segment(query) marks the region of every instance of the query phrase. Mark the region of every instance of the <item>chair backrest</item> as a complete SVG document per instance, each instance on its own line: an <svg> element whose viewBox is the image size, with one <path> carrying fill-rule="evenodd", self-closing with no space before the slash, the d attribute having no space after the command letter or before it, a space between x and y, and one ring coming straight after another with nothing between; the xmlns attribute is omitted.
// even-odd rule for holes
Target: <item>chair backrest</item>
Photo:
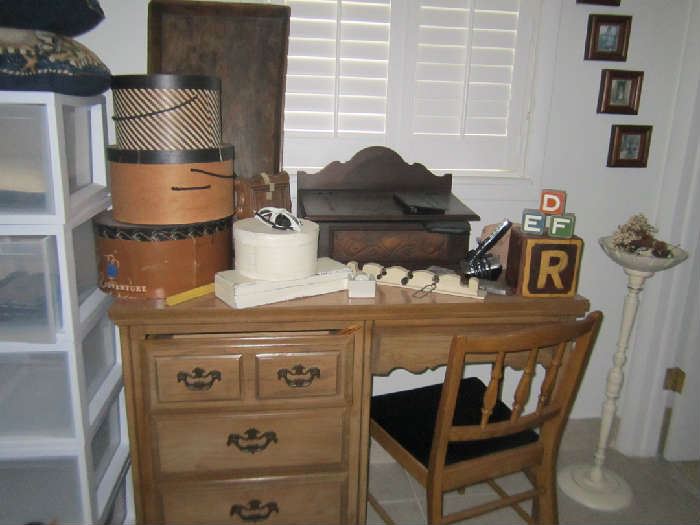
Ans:
<svg viewBox="0 0 700 525"><path fill-rule="evenodd" d="M546 438L556 448L585 370L603 315L596 310L582 320L542 324L485 335L471 335L455 336L452 340L445 380L443 385L436 423L431 461L443 462L448 442L480 440L513 434L528 429L540 428L541 437L545 426L551 435ZM483 396L480 423L468 425L453 425L454 414L465 363L486 363L491 365L490 379ZM502 387L506 367L522 370L512 401L510 420L494 421L493 410L501 397ZM530 396L538 363L546 370L537 395L537 403L533 410L524 412Z"/></svg>

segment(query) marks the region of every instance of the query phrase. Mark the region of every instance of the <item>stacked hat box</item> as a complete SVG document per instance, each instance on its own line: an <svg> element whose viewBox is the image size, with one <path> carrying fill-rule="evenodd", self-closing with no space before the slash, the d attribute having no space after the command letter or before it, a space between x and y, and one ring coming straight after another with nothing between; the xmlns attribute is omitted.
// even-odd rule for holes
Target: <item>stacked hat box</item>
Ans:
<svg viewBox="0 0 700 525"><path fill-rule="evenodd" d="M114 118L117 144L107 149L113 208L95 218L96 243L100 261L99 268L101 289L118 297L139 298L164 298L183 291L213 282L215 273L232 267L232 237L231 228L234 198L234 146L221 143L220 82L217 78L197 75L157 75L119 75L113 78Z"/></svg>

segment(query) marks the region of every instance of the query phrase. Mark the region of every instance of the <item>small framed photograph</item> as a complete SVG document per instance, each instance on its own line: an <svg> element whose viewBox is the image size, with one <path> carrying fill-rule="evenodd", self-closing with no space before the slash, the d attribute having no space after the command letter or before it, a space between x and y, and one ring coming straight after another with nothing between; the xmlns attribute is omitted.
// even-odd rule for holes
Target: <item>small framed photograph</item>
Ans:
<svg viewBox="0 0 700 525"><path fill-rule="evenodd" d="M612 125L607 163L607 167L646 167L649 151L650 142L652 130L652 126L618 125Z"/></svg>
<svg viewBox="0 0 700 525"><path fill-rule="evenodd" d="M597 111L599 113L630 114L636 115L638 113L642 84L644 73L641 71L631 71L621 70L605 69L601 71L601 77Z"/></svg>
<svg viewBox="0 0 700 525"><path fill-rule="evenodd" d="M585 60L596 60L625 61L627 56L632 17L630 16L591 14L589 16L585 55Z"/></svg>
<svg viewBox="0 0 700 525"><path fill-rule="evenodd" d="M582 4L600 5L611 6L620 6L621 0L577 0L577 3Z"/></svg>

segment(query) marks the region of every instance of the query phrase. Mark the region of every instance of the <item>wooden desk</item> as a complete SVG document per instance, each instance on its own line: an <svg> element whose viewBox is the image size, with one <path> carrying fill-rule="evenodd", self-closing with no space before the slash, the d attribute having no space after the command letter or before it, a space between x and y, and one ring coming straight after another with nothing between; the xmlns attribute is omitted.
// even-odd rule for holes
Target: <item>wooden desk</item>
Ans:
<svg viewBox="0 0 700 525"><path fill-rule="evenodd" d="M373 374L384 375L400 367L417 373L444 363L452 334L582 316L589 308L587 299L525 299L520 297L490 296L483 301L435 294L417 300L410 290L380 286L374 299L349 299L341 292L243 310L230 309L212 295L170 308L155 302L116 301L110 313L120 330L133 468L137 519L138 523L244 523L255 518L264 523L343 524L365 523L368 453L368 410Z"/></svg>

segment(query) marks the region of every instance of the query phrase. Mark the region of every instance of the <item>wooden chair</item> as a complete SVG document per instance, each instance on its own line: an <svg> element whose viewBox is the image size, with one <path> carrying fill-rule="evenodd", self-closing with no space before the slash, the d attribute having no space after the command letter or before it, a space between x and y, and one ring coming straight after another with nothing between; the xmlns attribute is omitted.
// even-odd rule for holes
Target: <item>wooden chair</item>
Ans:
<svg viewBox="0 0 700 525"><path fill-rule="evenodd" d="M554 524L558 522L556 491L556 463L560 441L602 319L602 313L591 312L584 320L543 324L484 335L455 336L452 340L444 384L372 397L370 433L426 490L428 524L445 524L466 519L510 505L528 523ZM498 498L471 508L447 515L443 515L443 493L486 481L496 493ZM523 470L533 488L510 496L496 483L495 478ZM511 409L500 400L506 366L521 370ZM486 385L477 378L463 379L465 363L491 363L490 383ZM546 369L533 410L525 412L538 363ZM370 493L369 502L387 523L394 523ZM533 499L531 516L518 503L528 499Z"/></svg>

